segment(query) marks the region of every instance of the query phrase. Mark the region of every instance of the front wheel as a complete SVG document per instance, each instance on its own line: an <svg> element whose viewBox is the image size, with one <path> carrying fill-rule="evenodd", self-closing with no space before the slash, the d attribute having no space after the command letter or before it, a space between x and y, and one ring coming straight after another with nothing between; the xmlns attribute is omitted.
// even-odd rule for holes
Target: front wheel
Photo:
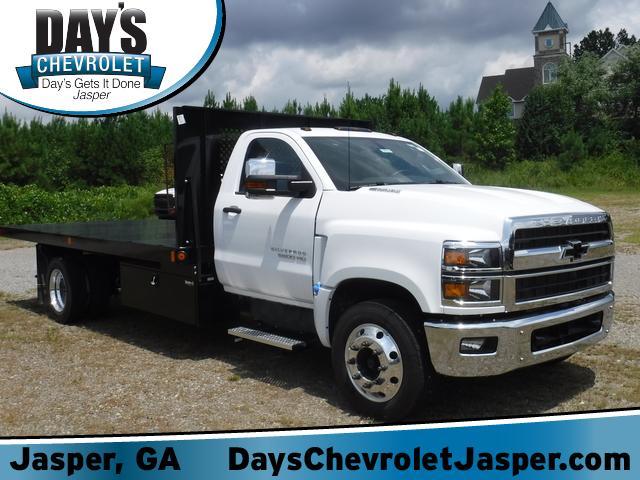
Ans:
<svg viewBox="0 0 640 480"><path fill-rule="evenodd" d="M363 414L388 420L399 420L412 412L422 397L430 372L426 340L413 311L402 303L392 300L378 300L359 303L348 309L341 317L336 327L332 342L332 362L338 385L344 396Z"/></svg>

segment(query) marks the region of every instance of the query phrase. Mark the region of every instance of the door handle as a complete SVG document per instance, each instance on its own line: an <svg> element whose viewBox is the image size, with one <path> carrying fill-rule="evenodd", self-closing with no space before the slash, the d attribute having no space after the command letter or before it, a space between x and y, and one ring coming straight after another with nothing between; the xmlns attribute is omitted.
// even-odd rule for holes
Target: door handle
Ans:
<svg viewBox="0 0 640 480"><path fill-rule="evenodd" d="M242 211L241 208L240 208L236 206L232 206L228 207L224 207L223 209L223 212L227 214L237 214L237 215L241 214Z"/></svg>

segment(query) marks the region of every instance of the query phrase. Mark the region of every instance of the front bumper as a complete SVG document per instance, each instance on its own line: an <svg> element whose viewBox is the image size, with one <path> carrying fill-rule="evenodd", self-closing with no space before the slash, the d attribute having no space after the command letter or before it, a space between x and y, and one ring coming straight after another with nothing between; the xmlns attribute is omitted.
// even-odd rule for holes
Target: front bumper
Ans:
<svg viewBox="0 0 640 480"><path fill-rule="evenodd" d="M424 322L424 326L432 363L436 371L443 375L457 377L476 377L498 375L520 368L549 361L573 354L582 348L600 341L609 333L613 320L614 293L610 293L606 296L582 305L555 311L527 315L506 321L498 321L489 323L461 324ZM602 312L602 325L600 330L577 340L542 350L532 351L532 336L534 331L577 320ZM494 353L484 354L464 354L459 352L462 339L482 337L498 337L497 349Z"/></svg>

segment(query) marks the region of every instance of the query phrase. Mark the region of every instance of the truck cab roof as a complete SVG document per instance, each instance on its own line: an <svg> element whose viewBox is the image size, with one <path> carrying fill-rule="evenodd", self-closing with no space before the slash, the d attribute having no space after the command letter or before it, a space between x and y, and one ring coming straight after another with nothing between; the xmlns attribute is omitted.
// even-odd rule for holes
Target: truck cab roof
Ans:
<svg viewBox="0 0 640 480"><path fill-rule="evenodd" d="M245 131L245 135L260 133L276 133L285 134L293 138L318 137L339 137L344 138L348 137L371 138L394 140L408 140L403 137L362 129L328 128L323 128L303 127L301 128L288 128L266 129L260 129Z"/></svg>

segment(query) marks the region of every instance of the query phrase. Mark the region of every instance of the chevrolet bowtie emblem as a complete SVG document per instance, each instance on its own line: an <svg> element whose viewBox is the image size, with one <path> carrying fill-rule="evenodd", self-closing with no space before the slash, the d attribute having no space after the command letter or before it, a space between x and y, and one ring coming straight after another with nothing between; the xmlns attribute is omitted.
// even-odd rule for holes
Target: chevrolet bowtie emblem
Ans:
<svg viewBox="0 0 640 480"><path fill-rule="evenodd" d="M562 248L561 258L567 258L571 260L571 261L581 259L583 255L587 253L589 249L589 244L584 244L580 241L575 241L567 241Z"/></svg>

